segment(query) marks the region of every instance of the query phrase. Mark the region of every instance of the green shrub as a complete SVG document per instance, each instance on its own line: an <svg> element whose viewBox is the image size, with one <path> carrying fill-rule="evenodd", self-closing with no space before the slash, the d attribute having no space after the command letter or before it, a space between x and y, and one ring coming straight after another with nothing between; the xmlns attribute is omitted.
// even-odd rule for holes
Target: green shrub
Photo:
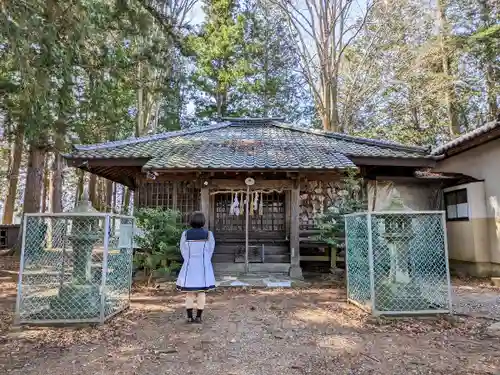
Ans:
<svg viewBox="0 0 500 375"><path fill-rule="evenodd" d="M318 218L318 227L320 230L320 239L333 247L340 248L344 245L344 240L345 224L344 215L366 210L366 205L363 196L363 181L356 169L349 169L343 178L341 186L335 193L336 198L332 205L326 209L325 213Z"/></svg>
<svg viewBox="0 0 500 375"><path fill-rule="evenodd" d="M174 275L180 269L182 261L180 250L180 238L184 228L179 222L180 213L175 210L169 210L147 208L139 210L135 215L137 227L143 231L142 236L136 236L136 241L141 251L136 252L134 256L134 263L136 267L144 269L150 280L154 273L166 276Z"/></svg>

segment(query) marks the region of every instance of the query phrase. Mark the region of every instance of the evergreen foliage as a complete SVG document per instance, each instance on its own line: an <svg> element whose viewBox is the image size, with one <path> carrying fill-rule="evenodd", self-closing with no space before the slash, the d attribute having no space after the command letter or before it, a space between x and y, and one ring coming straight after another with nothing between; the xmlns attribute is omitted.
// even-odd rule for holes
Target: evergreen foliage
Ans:
<svg viewBox="0 0 500 375"><path fill-rule="evenodd" d="M179 224L180 213L175 210L147 209L142 209L135 213L137 227L141 230L142 234L136 237L137 246L142 250L136 253L134 257L135 266L140 269L144 269L150 280L154 273L167 276L175 274L180 268L182 261L180 250L180 240L183 229L183 225Z"/></svg>

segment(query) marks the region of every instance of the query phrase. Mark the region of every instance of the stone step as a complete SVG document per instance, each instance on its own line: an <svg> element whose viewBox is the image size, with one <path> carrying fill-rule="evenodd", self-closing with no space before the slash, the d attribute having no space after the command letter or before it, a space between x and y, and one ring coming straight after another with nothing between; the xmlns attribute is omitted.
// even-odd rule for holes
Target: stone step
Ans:
<svg viewBox="0 0 500 375"><path fill-rule="evenodd" d="M266 275L273 274L281 274L288 275L290 267L290 264L286 263L249 263L249 272L247 273L245 271L245 263L214 263L213 266L216 276L224 275L227 276L231 276L247 274Z"/></svg>

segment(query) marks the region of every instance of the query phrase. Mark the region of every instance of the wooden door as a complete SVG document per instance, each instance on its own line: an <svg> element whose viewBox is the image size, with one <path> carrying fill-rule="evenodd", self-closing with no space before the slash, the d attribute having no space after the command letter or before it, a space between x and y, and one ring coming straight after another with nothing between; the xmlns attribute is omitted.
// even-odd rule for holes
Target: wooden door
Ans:
<svg viewBox="0 0 500 375"><path fill-rule="evenodd" d="M285 204L285 194L275 192L267 194L259 194L259 199L262 199L262 210L253 211L249 216L249 250L248 259L250 263L287 263L289 259L289 252L288 241L286 237L286 228L287 222ZM232 193L215 194L214 205L214 220L213 229L216 240L216 246L213 261L222 263L245 262L245 240L246 220L244 198L239 194L241 209L240 215L229 214L234 197Z"/></svg>

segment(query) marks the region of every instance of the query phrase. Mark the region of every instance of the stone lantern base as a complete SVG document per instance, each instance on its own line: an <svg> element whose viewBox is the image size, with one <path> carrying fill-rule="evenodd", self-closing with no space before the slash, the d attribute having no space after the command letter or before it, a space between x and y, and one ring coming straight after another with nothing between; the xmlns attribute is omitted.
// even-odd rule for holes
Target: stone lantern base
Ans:
<svg viewBox="0 0 500 375"><path fill-rule="evenodd" d="M100 313L101 296L99 287L91 284L68 284L61 287L57 296L51 300L50 306L51 314L62 319L67 316L72 319L97 318Z"/></svg>

